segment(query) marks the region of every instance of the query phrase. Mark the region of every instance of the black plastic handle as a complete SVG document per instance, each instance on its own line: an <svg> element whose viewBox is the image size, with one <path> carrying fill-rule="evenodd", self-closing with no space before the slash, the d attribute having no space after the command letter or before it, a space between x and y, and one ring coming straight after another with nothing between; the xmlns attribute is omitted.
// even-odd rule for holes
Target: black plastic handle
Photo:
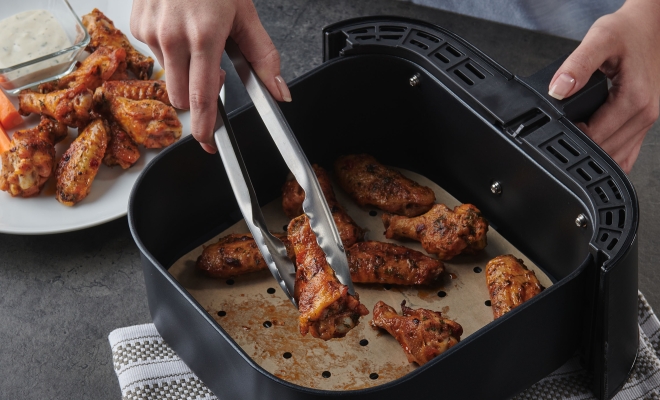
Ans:
<svg viewBox="0 0 660 400"><path fill-rule="evenodd" d="M584 122L606 101L608 94L608 90L607 77L600 71L596 71L591 77L585 86L575 94L563 100L558 100L552 97L548 93L549 83L557 70L567 58L568 53L560 58L528 77L518 78L523 82L536 91L567 117L571 122Z"/></svg>

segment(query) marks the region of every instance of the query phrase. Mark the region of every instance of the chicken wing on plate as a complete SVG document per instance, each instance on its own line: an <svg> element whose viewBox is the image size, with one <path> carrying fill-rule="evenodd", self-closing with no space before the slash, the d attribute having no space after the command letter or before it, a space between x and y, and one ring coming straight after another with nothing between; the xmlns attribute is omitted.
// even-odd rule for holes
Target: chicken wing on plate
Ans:
<svg viewBox="0 0 660 400"><path fill-rule="evenodd" d="M522 260L518 259L512 255L501 255L489 261L486 267L486 277L488 289L490 296L494 319L496 319L540 293L544 288L538 280L534 272L527 269Z"/></svg>
<svg viewBox="0 0 660 400"><path fill-rule="evenodd" d="M341 186L360 206L373 205L387 212L410 217L419 215L429 210L435 202L435 195L432 189L421 185L407 178L400 173L381 164L372 156L364 154L350 155L340 157L335 163L335 173Z"/></svg>
<svg viewBox="0 0 660 400"><path fill-rule="evenodd" d="M346 212L337 200L329 177L326 170L314 163L313 168L340 235L342 242L346 248L363 239L365 233ZM282 203L285 214L291 219L303 214L302 204L305 198L305 193L293 176L290 176L283 186L282 191Z"/></svg>
<svg viewBox="0 0 660 400"><path fill-rule="evenodd" d="M153 70L154 60L150 57L143 55L132 46L126 36L120 30L115 27L113 22L96 8L92 12L82 17L82 21L90 36L90 41L88 47L92 52L101 46L109 46L119 48L123 48L126 52L126 59L129 70L134 73L137 78L143 80L149 79Z"/></svg>
<svg viewBox="0 0 660 400"><path fill-rule="evenodd" d="M122 97L134 100L157 100L162 102L171 107L165 81L159 80L124 80L122 81L108 81L103 83L102 90L96 90L94 102L99 103L104 101L103 97Z"/></svg>
<svg viewBox="0 0 660 400"><path fill-rule="evenodd" d="M63 155L57 166L56 173L57 180L56 193L57 200L66 206L72 206L84 199L89 193L91 186L101 164L107 146L109 129L105 120L99 118L92 121L78 136Z"/></svg>
<svg viewBox="0 0 660 400"><path fill-rule="evenodd" d="M358 324L361 316L369 314L367 308L359 302L359 297L357 293L353 296L348 294L348 287L340 283L329 264L310 227L308 217L304 214L290 221L287 231L296 259L296 268L295 297L298 301L299 311L299 326L301 334L305 335L309 332L312 336L326 340L343 337Z"/></svg>
<svg viewBox="0 0 660 400"><path fill-rule="evenodd" d="M0 174L0 190L7 191L13 196L30 197L38 194L55 170L55 144L68 135L68 127L47 117L43 116L39 125L34 128L16 131L12 136L11 148L0 155L2 167Z"/></svg>
<svg viewBox="0 0 660 400"><path fill-rule="evenodd" d="M408 285L428 285L434 283L445 269L442 262L419 252L397 244L373 241L358 242L347 249L346 253L352 280L358 283L374 283Z"/></svg>
<svg viewBox="0 0 660 400"><path fill-rule="evenodd" d="M475 206L470 204L462 204L451 210L443 204L436 204L427 213L417 217L410 218L384 213L382 219L386 230L385 234L388 239L407 238L420 241L422 246L428 253L435 254L442 260L448 260L461 253L472 253L484 249L487 243L488 223Z"/></svg>
<svg viewBox="0 0 660 400"><path fill-rule="evenodd" d="M210 276L224 279L262 270L264 270L268 268L251 234L231 234L221 238L215 243L205 247L202 253L198 258L196 264L197 268L206 273ZM293 259L295 258L294 254L286 235L275 233L274 236L281 240L286 246L289 257Z"/></svg>
<svg viewBox="0 0 660 400"><path fill-rule="evenodd" d="M130 137L137 143L149 148L160 148L168 146L180 138L182 131L182 126L173 107L167 105L157 100L134 100L117 96L113 96L106 92L104 88L100 87L94 93L95 107L104 113L109 114Z"/></svg>
<svg viewBox="0 0 660 400"><path fill-rule="evenodd" d="M103 161L104 164L111 167L118 165L123 169L126 169L136 163L140 156L140 153L137 145L133 140L116 122L109 122L109 137L108 144Z"/></svg>
<svg viewBox="0 0 660 400"><path fill-rule="evenodd" d="M68 126L80 128L86 126L91 119L91 111L93 103L93 93L83 85L72 88L60 90L44 94L35 92L30 90L24 90L19 93L19 113L25 117L31 113L37 113L49 116Z"/></svg>
<svg viewBox="0 0 660 400"><path fill-rule="evenodd" d="M115 72L127 69L125 63L126 53L123 48L100 47L81 62L76 70L54 82L49 82L39 85L39 91L42 93L47 93L52 91L76 87L82 85L93 91L105 81L112 78Z"/></svg>
<svg viewBox="0 0 660 400"><path fill-rule="evenodd" d="M403 349L409 362L415 362L421 366L444 352L458 343L463 332L462 326L456 322L443 317L441 313L422 308L414 310L405 306L406 301L401 302L402 315L398 315L394 308L381 301L374 305L372 326L386 330L397 340Z"/></svg>

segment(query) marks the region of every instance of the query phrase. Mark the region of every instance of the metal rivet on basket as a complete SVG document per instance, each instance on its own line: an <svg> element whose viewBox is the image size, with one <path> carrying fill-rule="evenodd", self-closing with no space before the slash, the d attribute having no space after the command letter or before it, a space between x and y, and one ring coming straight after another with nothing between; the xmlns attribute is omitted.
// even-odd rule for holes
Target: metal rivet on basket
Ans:
<svg viewBox="0 0 660 400"><path fill-rule="evenodd" d="M576 226L583 228L586 228L587 226L588 219L587 218L584 214L579 214L575 221Z"/></svg>
<svg viewBox="0 0 660 400"><path fill-rule="evenodd" d="M502 192L502 186L500 182L498 181L494 181L496 182L493 182L490 189L493 194L500 195Z"/></svg>
<svg viewBox="0 0 660 400"><path fill-rule="evenodd" d="M420 74L417 73L413 75L409 80L410 85L414 87L420 84Z"/></svg>
<svg viewBox="0 0 660 400"><path fill-rule="evenodd" d="M325 378L329 378L331 377L331 373L328 371L323 371L322 373L322 377Z"/></svg>

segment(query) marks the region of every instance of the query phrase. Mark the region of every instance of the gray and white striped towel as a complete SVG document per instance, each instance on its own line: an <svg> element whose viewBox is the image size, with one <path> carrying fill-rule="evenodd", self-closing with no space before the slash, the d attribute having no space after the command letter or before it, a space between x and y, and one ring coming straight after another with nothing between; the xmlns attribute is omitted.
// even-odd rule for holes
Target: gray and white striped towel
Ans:
<svg viewBox="0 0 660 400"><path fill-rule="evenodd" d="M217 400L217 398L183 362L164 341L152 323L113 330L109 336L114 365L124 400L153 399ZM660 322L641 293L639 293L638 314L640 329L640 345L638 357L630 378L621 391L615 396L615 400L648 399L660 400ZM589 375L581 368L577 357L570 360L563 366L514 398L516 399L555 400L553 399L572 400L595 399L589 390L590 380Z"/></svg>

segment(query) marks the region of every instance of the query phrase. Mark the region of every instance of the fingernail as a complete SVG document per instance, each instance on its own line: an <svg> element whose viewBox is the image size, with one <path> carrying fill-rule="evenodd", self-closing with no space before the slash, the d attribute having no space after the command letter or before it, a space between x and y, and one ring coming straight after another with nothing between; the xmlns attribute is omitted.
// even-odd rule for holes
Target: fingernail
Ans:
<svg viewBox="0 0 660 400"><path fill-rule="evenodd" d="M550 89L548 93L551 96L559 100L563 100L573 88L575 85L575 79L566 73L561 73L555 81L553 86Z"/></svg>
<svg viewBox="0 0 660 400"><path fill-rule="evenodd" d="M279 90L282 97L285 102L291 102L292 100L290 92L288 87L283 79L280 75L279 75L275 77L275 80Z"/></svg>

